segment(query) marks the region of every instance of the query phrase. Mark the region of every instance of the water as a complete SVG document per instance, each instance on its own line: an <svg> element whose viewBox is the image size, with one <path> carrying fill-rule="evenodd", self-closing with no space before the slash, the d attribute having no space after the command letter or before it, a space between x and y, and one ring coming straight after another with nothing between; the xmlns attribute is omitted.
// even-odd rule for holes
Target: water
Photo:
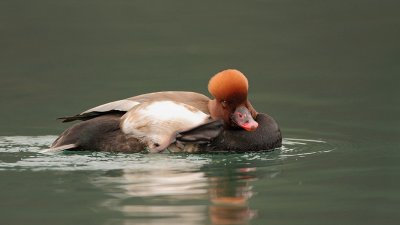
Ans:
<svg viewBox="0 0 400 225"><path fill-rule="evenodd" d="M16 214L11 208L5 207L3 219L20 222L29 219L30 223L43 223L43 213L60 208L55 219L47 218L48 223L57 223L64 218L70 223L69 216L80 211L94 215L101 213L101 217L89 223L146 224L172 224L181 223L188 224L229 223L242 224L265 216L260 206L266 207L265 201L257 201L257 195L273 197L268 193L279 185L283 164L322 154L328 154L335 149L323 141L295 139L286 139L282 148L273 152L238 154L125 154L82 152L81 153L69 152L57 154L42 154L38 151L49 145L57 136L13 136L0 138L1 154L0 171L7 172L9 182L2 184L2 189L7 190L7 186L12 185L13 189L26 194L25 198L36 198L41 195L47 196L37 205L19 205L18 214L23 213L25 218L17 219ZM15 205L16 198L21 199L22 196L4 196L2 201L4 205ZM63 200L80 206L66 210L61 208L66 206ZM37 192L29 196L31 186L37 188ZM264 190L264 185L269 183L273 186ZM302 185L300 180L295 186ZM29 187L25 182L29 179Z"/></svg>
<svg viewBox="0 0 400 225"><path fill-rule="evenodd" d="M29 2L4 0L0 4L0 173L0 224L281 224L398 224L400 203L399 158L400 71L399 62L400 17L398 13L399 3L392 1L361 1L357 0L328 2L308 1L204 1L200 2L162 1L54 1L42 0ZM258 111L270 114L278 121L284 136L283 147L271 152L236 154L122 154L83 152L79 153L41 154L40 150L45 149L69 125L58 122L55 118L76 113L103 103L143 93L162 90L188 90L206 93L207 81L211 75L225 68L238 68L248 76L250 84L249 98Z"/></svg>

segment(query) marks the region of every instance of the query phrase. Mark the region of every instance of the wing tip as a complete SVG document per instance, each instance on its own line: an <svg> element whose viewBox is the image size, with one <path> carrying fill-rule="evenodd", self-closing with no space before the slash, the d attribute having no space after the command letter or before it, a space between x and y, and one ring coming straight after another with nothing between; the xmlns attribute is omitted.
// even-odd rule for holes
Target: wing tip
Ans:
<svg viewBox="0 0 400 225"><path fill-rule="evenodd" d="M68 145L63 145L56 147L50 147L50 148L39 151L39 153L46 154L51 153L55 153L60 152L64 150L76 148L79 147L75 144L66 144Z"/></svg>

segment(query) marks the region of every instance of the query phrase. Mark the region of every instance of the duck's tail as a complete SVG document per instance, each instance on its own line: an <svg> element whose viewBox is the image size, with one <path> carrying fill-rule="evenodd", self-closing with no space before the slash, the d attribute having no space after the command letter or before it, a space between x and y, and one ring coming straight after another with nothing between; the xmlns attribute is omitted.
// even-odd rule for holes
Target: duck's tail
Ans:
<svg viewBox="0 0 400 225"><path fill-rule="evenodd" d="M57 147L53 147L39 151L39 153L44 153L42 154L51 153L55 153L60 152L64 150L73 149L79 147L75 144L68 144L66 145L62 145Z"/></svg>

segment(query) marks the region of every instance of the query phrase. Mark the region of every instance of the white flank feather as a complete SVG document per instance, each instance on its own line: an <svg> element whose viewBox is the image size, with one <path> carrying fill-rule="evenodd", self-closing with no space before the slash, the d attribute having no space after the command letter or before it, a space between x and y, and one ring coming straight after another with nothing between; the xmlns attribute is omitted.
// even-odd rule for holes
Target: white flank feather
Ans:
<svg viewBox="0 0 400 225"><path fill-rule="evenodd" d="M137 138L147 144L150 150L154 149L158 147L167 145L166 147L175 140L175 136L177 132L187 130L203 124L209 120L209 116L196 108L185 104L172 101L155 101L153 102L147 102L136 106L126 113L121 119L121 128L123 132L136 138Z"/></svg>

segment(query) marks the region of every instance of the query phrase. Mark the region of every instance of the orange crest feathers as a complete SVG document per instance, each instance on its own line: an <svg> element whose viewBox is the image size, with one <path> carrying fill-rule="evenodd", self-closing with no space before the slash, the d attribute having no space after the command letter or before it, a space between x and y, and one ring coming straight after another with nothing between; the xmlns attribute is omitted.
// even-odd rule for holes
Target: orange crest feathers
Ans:
<svg viewBox="0 0 400 225"><path fill-rule="evenodd" d="M208 90L217 100L238 101L243 101L247 99L248 87L248 81L246 77L239 71L234 69L228 69L218 73L211 78L208 85Z"/></svg>

